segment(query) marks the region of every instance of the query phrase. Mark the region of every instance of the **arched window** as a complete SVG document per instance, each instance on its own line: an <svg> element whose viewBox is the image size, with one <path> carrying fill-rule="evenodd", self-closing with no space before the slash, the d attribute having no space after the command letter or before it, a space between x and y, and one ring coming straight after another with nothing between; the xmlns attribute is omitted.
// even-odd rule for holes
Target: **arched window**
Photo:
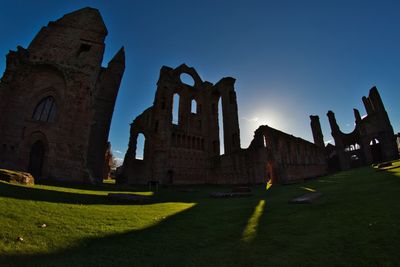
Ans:
<svg viewBox="0 0 400 267"><path fill-rule="evenodd" d="M224 129L223 116L222 99L221 97L218 102L218 117L219 131L220 149L220 155L223 155L225 152L224 141L225 143L224 136Z"/></svg>
<svg viewBox="0 0 400 267"><path fill-rule="evenodd" d="M146 142L144 134L140 133L139 133L137 137L136 148L135 155L135 159L140 160L144 160L144 154L145 142Z"/></svg>
<svg viewBox="0 0 400 267"><path fill-rule="evenodd" d="M194 99L192 99L191 104L191 113L196 114L197 114L197 101Z"/></svg>
<svg viewBox="0 0 400 267"><path fill-rule="evenodd" d="M370 145L375 145L380 143L378 139L375 138L370 141Z"/></svg>
<svg viewBox="0 0 400 267"><path fill-rule="evenodd" d="M33 120L47 122L54 122L57 110L54 97L50 96L43 98L36 107L33 113L32 118Z"/></svg>
<svg viewBox="0 0 400 267"><path fill-rule="evenodd" d="M173 96L172 111L172 123L176 125L180 124L179 123L179 104L180 98L179 94L175 93Z"/></svg>

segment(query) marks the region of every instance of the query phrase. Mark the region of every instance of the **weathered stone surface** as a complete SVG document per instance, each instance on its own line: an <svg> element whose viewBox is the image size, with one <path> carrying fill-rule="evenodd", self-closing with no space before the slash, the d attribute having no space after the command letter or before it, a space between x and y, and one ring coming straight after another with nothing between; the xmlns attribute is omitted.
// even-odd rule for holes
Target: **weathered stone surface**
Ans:
<svg viewBox="0 0 400 267"><path fill-rule="evenodd" d="M14 183L26 185L34 185L34 178L30 173L14 171L10 170L0 169L0 180L2 180L10 183Z"/></svg>
<svg viewBox="0 0 400 267"><path fill-rule="evenodd" d="M252 156L252 160L256 165L265 169L264 183L271 178L272 183L290 184L321 176L327 173L327 168L324 149L308 141L280 131L265 125L260 127L255 131L254 138L249 148L258 152Z"/></svg>
<svg viewBox="0 0 400 267"><path fill-rule="evenodd" d="M120 203L135 204L145 204L150 202L151 198L150 196L146 196L134 194L114 193L109 193L108 196L109 199Z"/></svg>
<svg viewBox="0 0 400 267"><path fill-rule="evenodd" d="M400 133L396 133L398 134L395 134L396 140L398 151L399 157L400 155Z"/></svg>
<svg viewBox="0 0 400 267"><path fill-rule="evenodd" d="M111 143L109 142L108 141L107 146L105 156L103 176L103 179L110 179L111 177L111 168L113 164L113 155L111 149Z"/></svg>
<svg viewBox="0 0 400 267"><path fill-rule="evenodd" d="M121 171L118 176L118 182L127 183L146 184L150 180L157 180L164 184L245 184L264 183L271 178L275 182L282 182L319 176L326 173L326 166L323 148L304 140L284 133L267 126L261 126L255 133L254 139L248 149L242 149L240 145L240 134L236 93L234 88L235 78L225 77L215 84L202 80L195 70L183 64L175 69L163 66L159 78L153 106L147 109L133 121L131 125L129 145ZM136 158L137 137L142 133L145 137L144 154L143 159ZM220 143L219 128L223 129L224 143L224 155L220 154ZM194 80L192 86L181 81L181 77L184 73L188 75ZM179 105L177 121L173 121L173 105ZM222 103L222 121L219 121L218 104ZM175 93L179 95L179 103L173 103Z"/></svg>
<svg viewBox="0 0 400 267"><path fill-rule="evenodd" d="M314 192L310 192L312 193L307 193L298 197L295 198L290 201L290 203L299 204L308 204L313 203L323 195L322 193Z"/></svg>
<svg viewBox="0 0 400 267"><path fill-rule="evenodd" d="M350 133L343 133L340 129L336 121L335 115L331 110L327 114L332 132L332 135L335 141L335 146L327 147L327 155L329 164L332 169L339 169L344 170L356 167L379 163L385 161L390 161L399 158L399 153L394 132L387 113L385 109L377 88L375 87L370 89L368 97L363 96L362 100L368 115L362 117L357 109L354 109L355 123L355 129Z"/></svg>
<svg viewBox="0 0 400 267"><path fill-rule="evenodd" d="M109 128L116 98L124 69L124 49L120 50L104 69L101 65L105 47L104 40L108 32L99 11L92 8L84 8L68 14L42 28L26 49L19 46L16 51L12 51L7 55L6 68L0 83L0 166L11 166L31 173L36 177L75 181L102 181Z"/></svg>

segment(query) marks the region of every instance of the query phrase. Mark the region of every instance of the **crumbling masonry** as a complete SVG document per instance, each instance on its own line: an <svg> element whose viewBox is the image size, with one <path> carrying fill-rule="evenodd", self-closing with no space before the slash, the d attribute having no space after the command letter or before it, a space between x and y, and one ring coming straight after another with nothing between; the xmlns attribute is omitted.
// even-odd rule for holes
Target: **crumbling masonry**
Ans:
<svg viewBox="0 0 400 267"><path fill-rule="evenodd" d="M125 66L125 58L123 48L118 52L105 68L101 66L105 46L104 41L108 31L97 9L85 8L68 14L42 28L27 49L20 47L7 55L6 69L0 83L0 167L4 167L31 172L35 177L50 178L73 181L102 181L109 129L116 98Z"/></svg>
<svg viewBox="0 0 400 267"><path fill-rule="evenodd" d="M356 127L351 134L341 133L332 111L328 115L336 145L329 145L325 147L318 116L309 116L315 144L266 126L261 126L255 131L253 140L247 149L241 149L236 94L234 87L235 79L227 77L214 84L202 80L194 69L182 65L175 69L162 67L153 105L136 118L131 125L129 145L117 182L142 184L153 181L169 184L244 184L265 183L268 179L274 182L287 183L323 175L327 172L326 156L331 169L336 164L338 168L344 169L398 158L395 135L377 89L372 87L368 97L362 97L367 114L363 119L355 109ZM124 49L120 50L105 68L101 66L105 46L104 42L107 31L98 9L84 8L68 14L42 28L27 49L19 47L7 55L6 69L0 83L0 168L8 168L31 172L36 178L51 178L70 181L101 182L109 171L107 167L110 153L106 153L109 128L117 94L125 66ZM143 160L135 157L138 134L143 134L146 138ZM183 83L180 77L188 74L195 82L191 85ZM224 152L221 156L219 127L223 128ZM179 107L177 121L173 120L173 106ZM218 103L222 104L223 121L219 121ZM173 103L174 95L179 96L179 102Z"/></svg>
<svg viewBox="0 0 400 267"><path fill-rule="evenodd" d="M326 166L324 148L266 126L262 126L256 130L254 139L248 149L242 149L240 145L240 135L236 94L234 87L235 79L230 77L224 78L215 84L202 80L194 69L182 65L175 69L163 66L161 70L153 105L136 118L131 125L129 145L119 177L119 182L143 184L153 180L166 184L232 184L263 183L270 179L276 182L286 183L322 175L326 173ZM220 156L219 120L218 107L219 101L222 101L224 149L225 153ZM138 134L143 134L145 139L143 160L135 157ZM182 73L191 76L194 82L193 86L181 82ZM179 105L179 112L178 121L172 121L173 105ZM174 94L179 95L179 103L173 103ZM197 105L195 109L191 109L193 104Z"/></svg>
<svg viewBox="0 0 400 267"><path fill-rule="evenodd" d="M328 148L329 154L327 152L329 165L333 168L345 170L347 169L385 161L390 161L399 158L399 153L397 147L395 135L387 113L385 109L377 88L373 87L369 92L369 97L362 97L362 99L367 115L362 118L358 109L354 109L355 123L355 129L350 133L346 134L341 131L336 121L334 113L330 110L327 114L335 143L335 147ZM318 131L313 129L314 136L321 139L322 137Z"/></svg>

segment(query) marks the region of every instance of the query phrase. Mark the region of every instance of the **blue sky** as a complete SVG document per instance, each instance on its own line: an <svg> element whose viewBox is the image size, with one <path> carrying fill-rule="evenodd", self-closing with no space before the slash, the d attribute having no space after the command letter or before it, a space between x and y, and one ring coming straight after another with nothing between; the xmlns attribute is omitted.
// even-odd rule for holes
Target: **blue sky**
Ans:
<svg viewBox="0 0 400 267"><path fill-rule="evenodd" d="M183 63L196 68L202 79L215 83L223 77L230 76L236 78L242 146L247 147L252 138L254 130L262 123L312 141L309 118L309 114L320 115L325 141L332 140L326 113L332 109L343 132L351 132L354 126L353 108L359 108L361 115L365 114L361 99L374 84L378 87L395 131L399 132L400 110L398 106L400 95L400 1L252 1L207 1L151 1L56 1L52 0L30 1L12 1L2 1L0 12L0 30L1 34L0 51L0 72L4 72L5 56L9 50L15 50L17 45L27 46L41 27L67 13L86 6L91 6L100 10L109 32L106 42L106 50L103 65L107 63L122 45L126 48L126 69L115 108L110 135L115 156L122 158L127 148L129 136L129 125L133 119L153 103L159 71L162 65L176 67Z"/></svg>

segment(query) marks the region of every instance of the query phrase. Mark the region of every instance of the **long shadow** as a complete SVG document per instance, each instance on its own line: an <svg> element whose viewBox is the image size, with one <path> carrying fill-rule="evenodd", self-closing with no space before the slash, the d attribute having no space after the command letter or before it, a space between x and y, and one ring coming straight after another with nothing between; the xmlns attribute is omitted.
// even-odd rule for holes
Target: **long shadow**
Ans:
<svg viewBox="0 0 400 267"><path fill-rule="evenodd" d="M196 206L172 216L151 227L119 234L114 234L99 238L85 238L77 242L75 246L61 251L31 255L0 255L0 265L11 266L131 266L176 266L176 262L180 266L206 265L209 266L234 265L238 264L234 256L240 252L242 233L255 207L264 195L259 192L250 198L230 199L215 199L208 197L199 197ZM226 239L233 242L226 243Z"/></svg>
<svg viewBox="0 0 400 267"><path fill-rule="evenodd" d="M400 185L400 177L388 172L389 168L380 173L373 167L364 167L326 176L322 179L334 183L319 184L319 179L314 181L308 186L316 188L325 195L314 204L290 204L277 216L272 216L268 210L262 214L259 221L261 226L254 240L254 244L262 244L269 243L278 250L269 251L271 256L265 262L257 264L263 266L268 261L268 266L379 266L400 266L400 256L397 252L399 242L397 235L387 236L392 231L396 233L400 229L397 224L399 211L395 213L392 209L396 209L399 198L398 189ZM389 230L373 229L374 225L368 225L372 217L383 225L387 224L394 228ZM374 188L367 200L358 198L359 188L365 192L369 192L371 184L375 184ZM344 188L350 188L346 195L336 194ZM380 184L389 184L385 191L381 189ZM271 227L271 225L279 223L281 219L282 226ZM294 228L290 221L302 226ZM278 212L273 208L272 214ZM269 227L263 227L267 224L269 220ZM383 253L380 247L385 248ZM383 265L382 254L385 260ZM332 191L327 189L335 187ZM337 188L335 184L341 184ZM249 249L255 249L251 245ZM278 229L282 232L273 231Z"/></svg>
<svg viewBox="0 0 400 267"><path fill-rule="evenodd" d="M144 189L148 187L140 186L125 185L113 184L109 184L105 183L97 184L79 183L75 182L67 182L48 180L40 180L35 183L39 185L58 186L73 189L85 190L106 191L134 191L132 190L138 191Z"/></svg>
<svg viewBox="0 0 400 267"><path fill-rule="evenodd" d="M204 196L202 191L192 194L176 194L178 191L171 191L163 201L170 201L171 199L192 201L198 203L194 207L172 216L151 227L97 238L84 238L76 242L72 247L49 253L42 253L33 255L21 254L0 255L0 266L186 266L268 266L284 265L284 262L278 262L277 259L285 259L289 248L289 255L297 257L288 262L293 264L297 260L307 264L307 259L316 260L315 266L319 258L324 258L327 263L338 255L352 263L352 256L347 254L346 248L338 252L335 248L340 248L343 235L354 236L351 226L344 228L347 232L336 234L334 220L328 219L321 221L321 217L328 216L324 209L320 209L316 212L312 210L314 206L285 206L292 195L296 192L286 185L284 189L274 190L274 186L266 194L259 189L253 197L241 199L214 199ZM266 200L266 210L260 217L259 233L251 244L243 242L242 235L247 223L255 208L262 198ZM324 237L332 239L338 242L334 247L330 247L330 240L326 239L318 248L313 247L314 243L306 243L313 229L321 230L320 234L312 234L312 241ZM296 215L298 219L307 223L295 228L296 222L289 223L291 215ZM336 177L344 184L331 192L332 194L346 187L347 177ZM398 185L399 177L388 174L386 181ZM324 188L336 186L336 183L321 183L317 181L311 182ZM354 185L365 178L357 176L347 185ZM301 247L287 241L293 237L300 244L306 244ZM273 251L266 251L268 241L273 243L272 247L277 246ZM345 196L345 199L335 205L348 202L354 196ZM269 215L274 214L274 225L268 224ZM326 207L331 207L334 200L328 196ZM281 195L270 206L269 195L275 197ZM357 241L348 240L354 247L354 251L358 250ZM339 205L336 209L337 214L346 215ZM373 173L363 169L360 175ZM316 248L319 254L308 254ZM361 207L352 211L357 215ZM369 180L374 181L380 180L375 177ZM355 186L351 186L352 190L358 190ZM307 230L301 227L307 224ZM285 207L284 211L280 212L281 207ZM274 257L277 253L282 258ZM387 245L385 238L382 244ZM373 211L379 210L377 205ZM282 199L287 199L284 205ZM308 217L311 213L315 217ZM341 258L335 260L340 262ZM384 205L390 202L379 204Z"/></svg>
<svg viewBox="0 0 400 267"><path fill-rule="evenodd" d="M76 204L93 205L97 204L108 205L131 205L138 204L142 205L159 203L164 202L192 202L194 196L198 197L207 196L210 190L218 188L224 190L230 187L224 186L196 186L197 190L193 190L193 192L185 186L178 186L166 188L161 188L152 195L148 196L145 200L132 201L126 200L119 200L110 199L106 194L102 195L96 194L72 192L66 192L43 188L20 186L4 182L0 182L0 196L5 197L24 200L42 201L46 202L70 204ZM98 190L99 187L106 188L102 186L94 186L78 184L65 184L54 182L49 183L45 185L58 186L65 188L77 189L81 190L111 192L121 192L124 194L143 196L135 193L140 192L147 192L148 187L144 186L128 186L120 187L119 190Z"/></svg>
<svg viewBox="0 0 400 267"><path fill-rule="evenodd" d="M34 187L28 187L9 184L4 182L0 182L0 196L10 198L26 200L40 201L56 203L73 204L79 204L92 205L96 204L109 205L113 205L130 204L123 201L122 202L110 199L107 195L88 194L82 193L78 193L57 191L53 190ZM150 204L157 203L161 199L156 196L152 196L144 203L139 204Z"/></svg>

